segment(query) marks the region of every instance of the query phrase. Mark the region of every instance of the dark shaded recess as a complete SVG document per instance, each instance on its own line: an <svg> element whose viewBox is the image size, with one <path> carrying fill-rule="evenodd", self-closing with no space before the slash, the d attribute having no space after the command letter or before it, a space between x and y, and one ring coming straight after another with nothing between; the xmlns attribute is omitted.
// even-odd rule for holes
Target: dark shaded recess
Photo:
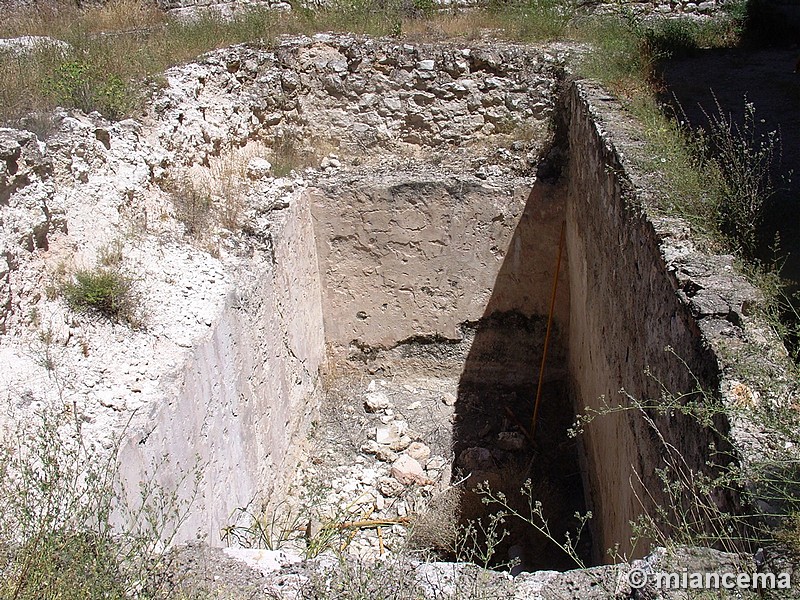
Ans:
<svg viewBox="0 0 800 600"><path fill-rule="evenodd" d="M775 48L796 48L799 42L798 35L800 31L800 3L796 0L748 0L741 45L758 48L770 47Z"/></svg>
<svg viewBox="0 0 800 600"><path fill-rule="evenodd" d="M499 272L492 295L481 320L475 325L475 335L459 382L453 433L455 461L452 480L463 481L460 518L462 524L477 520L488 524L488 516L500 507L482 502L483 496L473 490L486 480L494 493L502 492L513 507L525 516L530 512L528 499L519 491L530 479L533 499L541 501L546 520L555 538L562 541L566 532L576 529L575 512L585 513L584 494L575 440L566 435L574 419L573 405L566 386L566 333L559 323L555 325L550 344L538 425L534 441L530 430L547 322L546 315L532 314L527 306L508 307L508 299L519 297L514 288L530 274L525 271L542 265L529 265L522 256L522 273L519 260L509 251ZM509 248L525 248L534 242L551 243L553 223L548 223L549 237L541 230L535 220L542 210L538 203L563 202L563 182L561 176L566 154L557 142L546 154L539 171L540 175L531 193ZM503 525L510 533L496 549L495 564L500 565L509 560L509 549L514 546L522 547L522 568L526 570L552 569L565 570L577 566L559 547L526 523L512 518ZM587 532L580 541L580 552L587 561L591 555L591 545ZM548 268L551 272L555 266L557 242ZM542 290L542 296L549 296L549 290Z"/></svg>
<svg viewBox="0 0 800 600"><path fill-rule="evenodd" d="M771 250L778 235L780 242L779 259L786 257L782 275L793 281L800 281L800 135L800 53L800 2L774 2L767 0L752 0L748 3L741 46L729 49L694 49L690 54L677 56L661 65L664 88L660 99L673 110L679 120L686 118L693 129L706 128L709 123L705 113L712 115L717 111L715 98L728 116L741 125L743 120L745 99L754 104L760 133L779 131L781 139L780 157L776 157L773 179L778 191L770 201L759 235L759 257L770 264L774 258Z"/></svg>

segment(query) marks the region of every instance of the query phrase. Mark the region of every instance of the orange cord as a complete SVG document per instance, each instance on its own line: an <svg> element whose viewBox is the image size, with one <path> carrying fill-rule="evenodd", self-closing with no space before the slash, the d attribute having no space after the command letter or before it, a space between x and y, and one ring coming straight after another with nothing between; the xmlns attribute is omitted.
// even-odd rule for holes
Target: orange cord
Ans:
<svg viewBox="0 0 800 600"><path fill-rule="evenodd" d="M537 392L531 426L531 431L530 438L533 440L535 436L538 413L541 399L544 372L551 329L558 284L558 279L565 237L565 221L562 221L558 254L554 279L548 320L539 377Z"/></svg>

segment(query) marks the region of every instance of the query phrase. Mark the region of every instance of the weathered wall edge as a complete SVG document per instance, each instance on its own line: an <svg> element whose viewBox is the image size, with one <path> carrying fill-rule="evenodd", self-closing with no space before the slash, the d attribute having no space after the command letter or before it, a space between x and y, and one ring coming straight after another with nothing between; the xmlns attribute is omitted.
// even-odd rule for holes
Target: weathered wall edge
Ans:
<svg viewBox="0 0 800 600"><path fill-rule="evenodd" d="M744 393L753 397L740 363L742 355L763 363L761 371L775 377L787 354L772 332L747 312L758 299L758 291L734 270L733 257L708 255L695 248L686 222L659 212L652 174L646 178L626 156L642 145L639 127L619 103L596 84L576 80L569 89L565 102L569 124L570 162L567 214L571 296L569 361L577 412L627 403L625 393L642 401L660 398L662 382L675 396L695 390L699 382L706 392L733 403ZM647 548L630 546L631 522L643 511L651 511L658 505L683 509L662 491L663 485L653 471L664 464L664 446L643 415L634 410L609 415L593 422L584 434L584 480L595 509L594 534L598 554L620 542L622 551L640 555ZM688 417L648 415L669 444L673 444L693 468L704 468L710 443L725 444ZM720 509L734 509L740 500L731 495L717 499ZM741 430L734 430L735 454L742 456L746 451ZM720 417L721 432L730 430L729 419Z"/></svg>

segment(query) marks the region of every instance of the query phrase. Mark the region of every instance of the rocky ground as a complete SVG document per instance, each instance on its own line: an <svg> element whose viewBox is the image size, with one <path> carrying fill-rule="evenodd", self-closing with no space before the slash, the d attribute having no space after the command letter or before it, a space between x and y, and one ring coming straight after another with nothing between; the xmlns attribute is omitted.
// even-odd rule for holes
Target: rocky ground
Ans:
<svg viewBox="0 0 800 600"><path fill-rule="evenodd" d="M334 543L358 556L374 558L406 549L409 531L425 512L432 496L445 493L450 486L451 450L451 432L447 425L453 422L456 381L431 378L393 378L389 380L378 377L349 383L350 401L343 401L342 381L337 383L338 390L329 393L327 406L323 406L319 423L309 438L307 462L300 468L289 501L297 494L296 506L314 507L311 527L318 532L327 525L363 522L364 527L345 529L336 536ZM442 518L452 519L452 514Z"/></svg>

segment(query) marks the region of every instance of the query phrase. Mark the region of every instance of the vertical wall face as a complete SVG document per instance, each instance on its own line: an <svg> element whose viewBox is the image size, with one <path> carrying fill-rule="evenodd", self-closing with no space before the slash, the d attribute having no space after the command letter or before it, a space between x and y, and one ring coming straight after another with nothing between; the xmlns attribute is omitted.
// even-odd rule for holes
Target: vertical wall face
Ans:
<svg viewBox="0 0 800 600"><path fill-rule="evenodd" d="M437 336L450 339L460 339L459 324L476 321L491 312L516 310L526 315L546 314L552 282L552 271L562 214L562 204L548 199L528 203L531 179L489 185L472 178L393 176L377 180L360 180L329 187L321 185L309 192L314 216L323 288L323 301L327 342L340 347L355 341L366 345L387 347L414 336ZM569 290L563 285L559 305L565 317Z"/></svg>
<svg viewBox="0 0 800 600"><path fill-rule="evenodd" d="M174 388L179 390L149 420L148 431L134 435L120 453L123 480L138 482L163 455L170 459L152 478L167 490L179 488L186 495L193 486L191 470L196 466L202 474L197 497L177 540L192 539L197 531L207 536L209 543L219 543L221 528L231 523L231 513L255 500L257 505L284 486L294 463L298 436L307 428L311 413L319 403L318 371L325 355L319 277L311 220L307 202L292 202L283 219L274 223L274 264L251 265L241 273L241 283L206 342L194 348ZM177 480L178 474L190 473L183 482Z"/></svg>
<svg viewBox="0 0 800 600"><path fill-rule="evenodd" d="M650 220L636 206L617 154L603 134L598 114L589 107L603 102L577 84L568 96L571 153L567 213L571 303L569 365L579 413L589 407L600 409L604 400L613 406L625 402L620 388L639 400L658 399L661 390L657 382L645 373L646 367L674 393L693 391L697 386L691 374L674 355L684 360L707 389L715 390L716 361L702 344L702 336L687 306L678 298L678 284L665 265L658 237ZM630 552L631 520L653 508L649 495L661 506L673 507L662 491L663 485L653 471L663 465L663 447L637 411L626 411L598 418L588 426L584 438L585 458L584 475L593 505L595 546L598 557L619 542L621 552ZM680 450L690 465L701 468L710 438L695 422L682 421L677 415L668 420L654 416L664 436ZM673 347L675 355L665 352L666 345Z"/></svg>

